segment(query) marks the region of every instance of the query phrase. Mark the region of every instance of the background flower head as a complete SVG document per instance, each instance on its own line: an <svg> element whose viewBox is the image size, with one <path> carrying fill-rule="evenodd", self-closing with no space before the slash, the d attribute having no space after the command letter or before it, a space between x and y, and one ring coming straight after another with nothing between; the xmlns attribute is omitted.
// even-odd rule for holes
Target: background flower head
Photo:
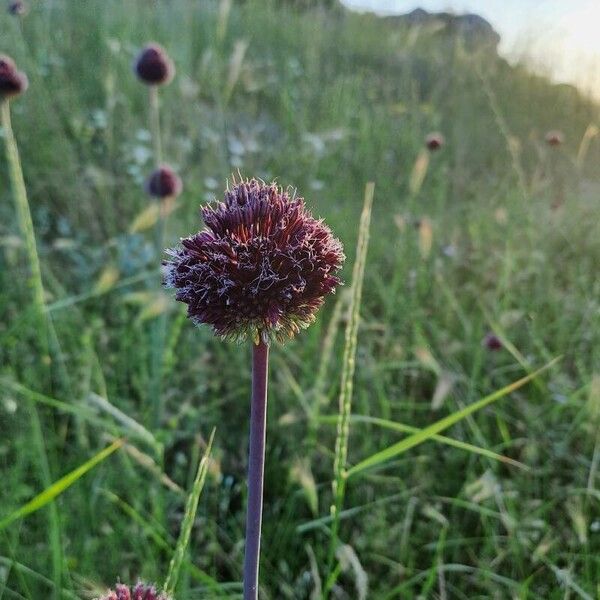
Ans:
<svg viewBox="0 0 600 600"><path fill-rule="evenodd" d="M182 192L182 181L172 168L165 164L154 171L150 176L147 182L146 187L148 194L153 197L157 198L176 197Z"/></svg>
<svg viewBox="0 0 600 600"><path fill-rule="evenodd" d="M154 586L149 585L139 582L132 588L129 586L122 584L117 584L114 591L110 591L99 600L172 600L170 597L163 593L159 593Z"/></svg>
<svg viewBox="0 0 600 600"><path fill-rule="evenodd" d="M134 69L137 75L141 81L149 85L160 85L169 83L173 78L175 74L175 67L165 49L157 43L151 43L142 49L135 60Z"/></svg>
<svg viewBox="0 0 600 600"><path fill-rule="evenodd" d="M7 55L0 54L0 100L12 97L22 93L28 88L28 80L26 75L18 70L13 60Z"/></svg>
<svg viewBox="0 0 600 600"><path fill-rule="evenodd" d="M18 16L23 16L27 14L28 8L26 3L22 0L11 0L8 5L8 12L13 15Z"/></svg>
<svg viewBox="0 0 600 600"><path fill-rule="evenodd" d="M557 130L551 130L546 134L545 139L547 144L554 147L559 146L564 142L564 136L562 132Z"/></svg>
<svg viewBox="0 0 600 600"><path fill-rule="evenodd" d="M425 143L427 147L430 151L434 151L439 150L443 146L445 142L445 138L441 133L437 132L433 132L428 134L425 139Z"/></svg>
<svg viewBox="0 0 600 600"><path fill-rule="evenodd" d="M197 324L210 324L218 336L242 341L248 337L254 340L287 339L312 322L326 295L334 291L340 283L337 273L344 261L343 247L323 222L314 218L305 206L304 199L290 194L274 183L269 184L253 179L233 183L233 187L225 192L224 202L201 208L206 229L181 241L181 245L167 251L170 257L164 264L165 285L176 290L176 299L188 305L188 316Z"/></svg>
<svg viewBox="0 0 600 600"><path fill-rule="evenodd" d="M500 338L494 333L490 332L484 338L483 343L486 348L491 351L498 351L503 348L503 344Z"/></svg>

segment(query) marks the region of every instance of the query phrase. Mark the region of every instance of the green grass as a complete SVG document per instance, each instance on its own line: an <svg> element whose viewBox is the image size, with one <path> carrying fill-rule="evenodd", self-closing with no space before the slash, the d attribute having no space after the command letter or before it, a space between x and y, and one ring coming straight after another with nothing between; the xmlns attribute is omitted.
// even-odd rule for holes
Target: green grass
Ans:
<svg viewBox="0 0 600 600"><path fill-rule="evenodd" d="M218 194L233 171L296 186L316 215L324 217L347 248L346 289L327 302L315 325L272 354L261 577L262 599L307 599L327 585L332 528L337 539L332 598L373 598L541 599L596 598L600 592L600 478L599 473L600 265L600 146L589 126L598 126L599 107L567 86L558 86L489 55L468 53L459 41L432 31L401 30L372 17L320 10L300 12L256 0L231 5L192 1L44 0L22 22L0 13L0 51L11 54L30 79L30 91L10 104L36 236L46 303L54 330L48 357L38 352L39 312L29 284L27 244L21 237L5 159L0 166L0 522L118 438L128 437L123 448L88 472L45 507L0 530L0 598L89 598L117 580L165 582L200 459L216 426L210 459L203 460L205 481L178 582L177 599L240 597L250 383L250 348L222 343L183 319L182 308L162 292L153 229L131 233L132 225L149 204L141 185L153 165L147 91L132 75L131 64L138 47L152 39L164 44L174 58L179 75L161 94L162 153L184 179L185 190L165 227L168 244L200 228L198 205ZM350 285L365 185L376 183L360 311L346 465L349 472L337 527L331 517L338 406ZM535 372L559 355L562 360L533 381L476 413L467 414L470 405ZM426 132L442 130L448 143L427 162L418 159ZM412 448L364 471L360 463L402 443ZM562 129L566 144L552 151L542 142L548 129ZM480 342L492 330L505 341L505 349L491 354ZM420 441L460 413L467 416L422 445ZM153 343L160 319L166 321L159 362ZM497 454L527 466L498 461Z"/></svg>

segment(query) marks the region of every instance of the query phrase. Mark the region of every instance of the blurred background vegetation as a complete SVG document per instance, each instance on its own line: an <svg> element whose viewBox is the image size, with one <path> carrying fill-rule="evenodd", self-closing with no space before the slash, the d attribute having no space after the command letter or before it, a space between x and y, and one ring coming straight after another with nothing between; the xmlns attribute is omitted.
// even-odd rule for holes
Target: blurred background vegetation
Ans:
<svg viewBox="0 0 600 600"><path fill-rule="evenodd" d="M28 93L11 103L57 343L52 357L37 353L25 257L16 222L5 160L0 160L0 517L18 508L47 485L91 457L115 437L128 436L128 445L89 473L48 507L0 531L0 598L88 598L117 579L159 581L166 571L197 462L213 426L217 427L210 470L192 536L188 566L178 598L239 597L243 544L250 348L225 344L184 320L183 309L162 291L144 181L153 167L146 90L133 76L131 64L140 47L149 41L161 42L175 61L178 76L160 92L164 156L183 178L185 189L168 221L168 244L201 228L198 204L220 197L227 177L236 172L294 186L344 243L349 258L344 279L349 282L365 182L375 181L375 200L361 316L353 413L422 427L507 384L561 354L564 360L549 375L449 430L448 436L498 452L529 466L528 471L433 441L349 483L341 532L346 552L333 598L592 599L600 594L600 366L600 257L598 105L570 86L554 84L498 57L493 44L473 43L461 30L351 13L334 3L258 1L128 0L32 0L28 16L0 15L0 51L12 55L31 80ZM336 414L347 295L343 291L323 309L316 324L272 356L262 573L262 598L318 598L326 563L335 426L319 417ZM372 423L352 422L349 461L355 463L402 438L399 432ZM166 338L158 391L153 354L157 321L166 320ZM447 143L436 153L425 151L424 137L439 130ZM564 132L563 145L550 148L543 139L551 128ZM482 341L492 331L503 342L500 351L490 351Z"/></svg>

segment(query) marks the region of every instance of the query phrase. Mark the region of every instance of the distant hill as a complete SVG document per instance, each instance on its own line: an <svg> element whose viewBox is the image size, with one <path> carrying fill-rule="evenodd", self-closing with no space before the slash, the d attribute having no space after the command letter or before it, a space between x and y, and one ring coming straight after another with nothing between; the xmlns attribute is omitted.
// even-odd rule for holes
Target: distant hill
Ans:
<svg viewBox="0 0 600 600"><path fill-rule="evenodd" d="M490 49L495 51L500 41L501 37L487 20L479 15L471 13L463 14L456 14L448 12L430 12L420 7L408 13L382 17L381 18L389 22L394 22L411 27L419 27L437 31L442 35L447 35L452 38L461 37L466 47L472 50L478 49ZM341 0L278 0L279 5L291 7L301 10L311 9L321 7L342 12L348 10Z"/></svg>
<svg viewBox="0 0 600 600"><path fill-rule="evenodd" d="M421 8L418 8L407 14L384 17L386 21L397 22L411 26L425 27L438 30L443 33L462 37L467 46L474 48L484 47L496 49L500 41L501 37L487 20L476 14L455 14L447 12L431 13Z"/></svg>

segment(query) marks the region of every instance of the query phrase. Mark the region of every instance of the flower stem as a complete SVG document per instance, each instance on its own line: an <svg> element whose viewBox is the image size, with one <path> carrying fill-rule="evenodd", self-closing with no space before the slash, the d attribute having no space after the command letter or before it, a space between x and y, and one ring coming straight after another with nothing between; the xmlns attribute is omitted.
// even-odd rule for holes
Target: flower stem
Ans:
<svg viewBox="0 0 600 600"><path fill-rule="evenodd" d="M258 600L258 580L263 499L267 401L268 361L269 346L261 340L258 344L253 345L252 393L251 408L249 454L248 483L248 497L244 573L244 600Z"/></svg>
<svg viewBox="0 0 600 600"><path fill-rule="evenodd" d="M24 240L29 263L29 284L32 294L33 301L37 314L40 339L43 352L47 352L48 343L46 333L45 321L46 317L44 290L32 219L16 140L12 129L9 100L0 101L1 122L5 137L7 161L9 166L9 173L12 185L19 226Z"/></svg>
<svg viewBox="0 0 600 600"><path fill-rule="evenodd" d="M150 124L153 146L155 166L159 167L162 162L162 148L160 124L160 114L158 88L157 86L153 85L149 87Z"/></svg>
<svg viewBox="0 0 600 600"><path fill-rule="evenodd" d="M153 410L153 423L157 427L163 418L164 404L162 396L163 373L163 356L167 325L166 315L163 311L154 324L151 335L152 341L150 388L150 397ZM160 120L160 107L158 86L152 84L149 88L149 124L151 132L154 156L153 156L155 168L159 168L162 163L162 146ZM162 257L165 225L163 213L163 206L158 198L157 200L159 212L155 230L155 249L158 257Z"/></svg>
<svg viewBox="0 0 600 600"><path fill-rule="evenodd" d="M4 132L7 160L19 228L24 241L29 263L29 284L36 313L36 328L38 333L39 355L47 357L49 349L48 333L53 336L53 340L58 344L51 320L46 312L44 288L33 223L16 139L12 127L9 100L0 100L0 123ZM49 514L49 537L52 557L54 590L52 598L58 600L63 576L63 558L60 525L58 510L55 503L51 503ZM45 487L49 487L52 483L41 421L37 409L32 403L30 409L34 443L37 451L42 480Z"/></svg>

